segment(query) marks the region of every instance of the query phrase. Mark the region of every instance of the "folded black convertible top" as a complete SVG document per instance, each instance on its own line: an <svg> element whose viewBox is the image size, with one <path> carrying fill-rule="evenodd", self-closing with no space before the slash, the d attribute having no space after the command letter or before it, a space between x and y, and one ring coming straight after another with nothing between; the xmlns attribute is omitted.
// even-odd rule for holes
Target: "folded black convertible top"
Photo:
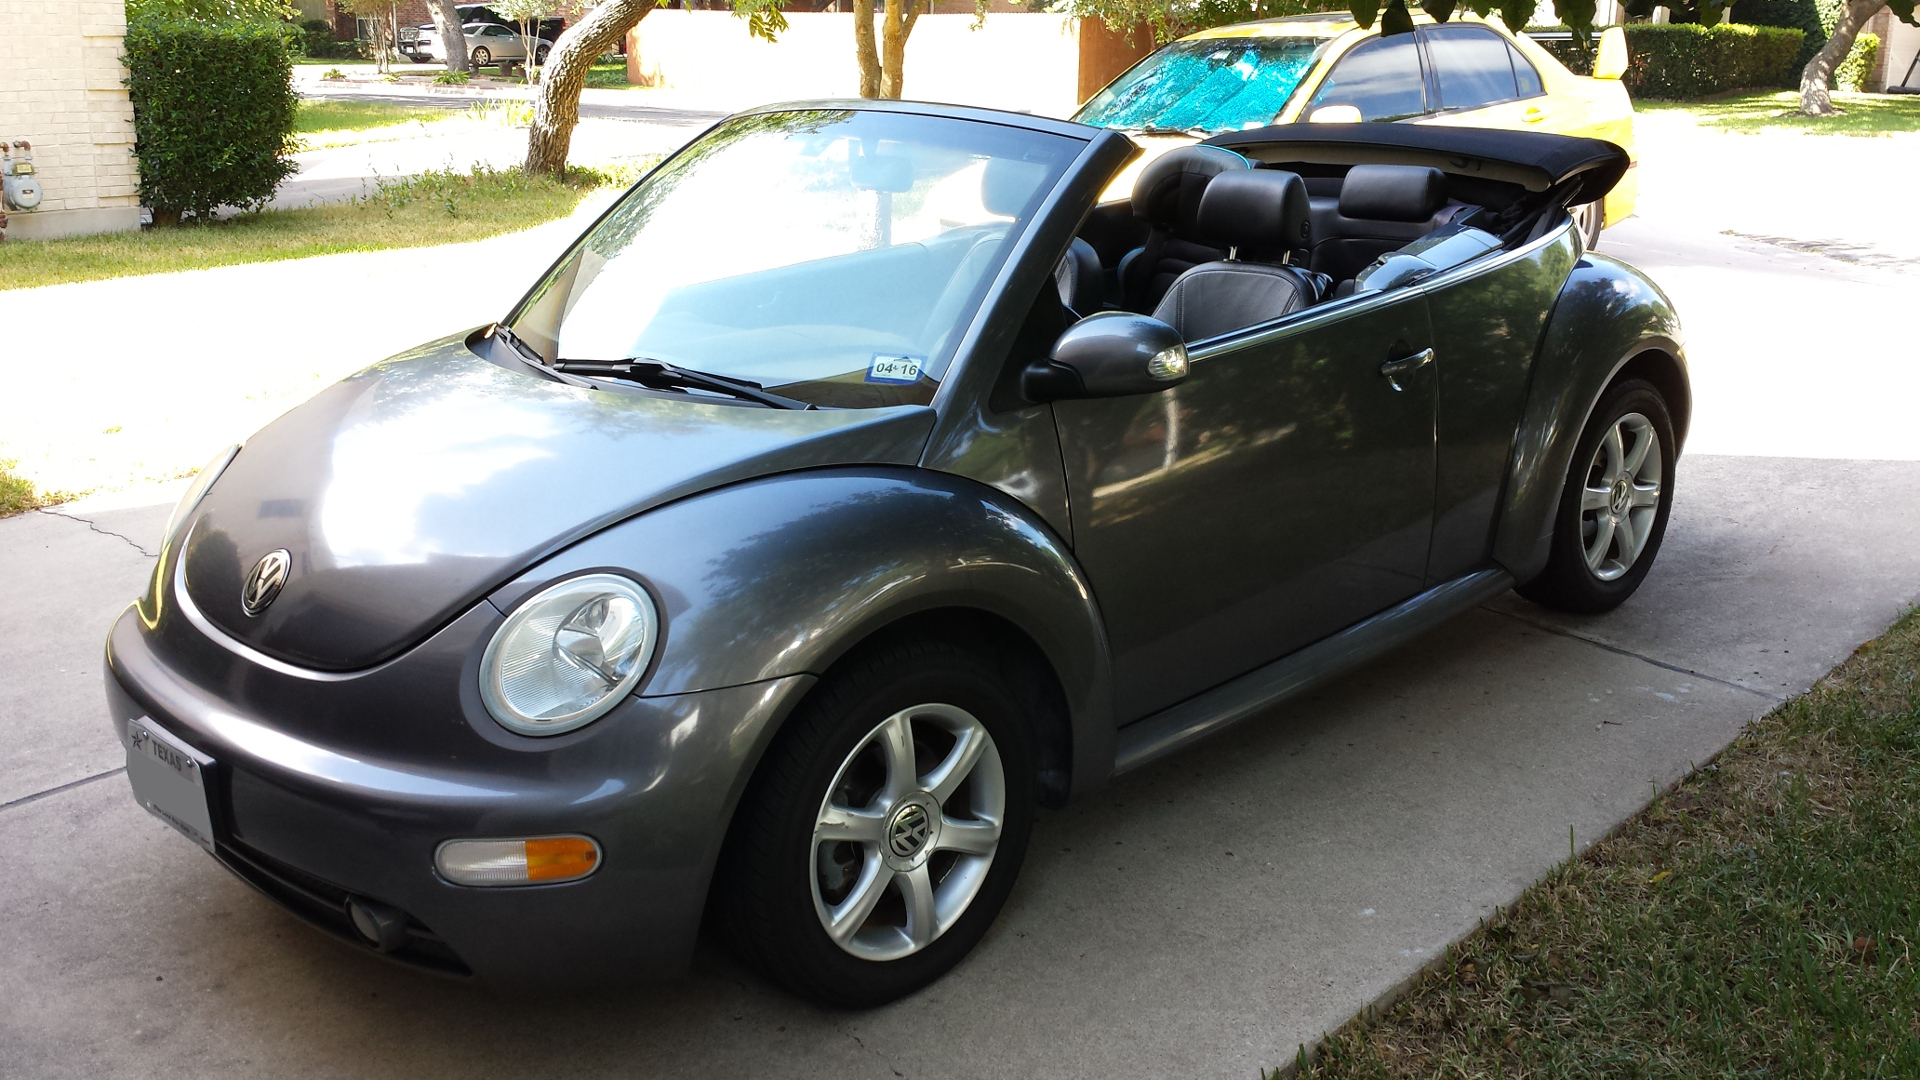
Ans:
<svg viewBox="0 0 1920 1080"><path fill-rule="evenodd" d="M1627 151L1609 141L1537 132L1391 123L1318 124L1298 123L1225 133L1206 139L1205 144L1228 148L1261 162L1311 162L1325 164L1394 163L1433 165L1446 172L1522 184L1528 191L1545 191L1572 179L1578 182L1567 203L1574 206L1604 197L1630 167Z"/></svg>

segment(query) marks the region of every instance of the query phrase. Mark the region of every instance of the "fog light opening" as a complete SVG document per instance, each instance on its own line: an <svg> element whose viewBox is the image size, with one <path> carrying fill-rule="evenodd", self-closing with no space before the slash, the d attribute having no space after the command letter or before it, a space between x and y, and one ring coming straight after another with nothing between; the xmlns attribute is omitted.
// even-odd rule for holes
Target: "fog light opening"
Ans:
<svg viewBox="0 0 1920 1080"><path fill-rule="evenodd" d="M355 897L348 900L348 912L355 928L368 943L385 954L396 951L407 943L406 927L407 917L403 912L389 906Z"/></svg>
<svg viewBox="0 0 1920 1080"><path fill-rule="evenodd" d="M561 883L585 878L598 869L602 855L598 843L582 834L517 839L452 840L441 844L435 855L435 867L441 878L458 885L489 887Z"/></svg>

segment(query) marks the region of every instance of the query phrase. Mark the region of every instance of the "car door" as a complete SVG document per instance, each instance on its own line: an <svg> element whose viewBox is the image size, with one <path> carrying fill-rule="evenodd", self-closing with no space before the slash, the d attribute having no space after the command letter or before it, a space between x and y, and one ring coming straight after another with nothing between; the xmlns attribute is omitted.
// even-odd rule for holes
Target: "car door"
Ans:
<svg viewBox="0 0 1920 1080"><path fill-rule="evenodd" d="M1322 109L1338 109L1344 119L1364 121L1396 121L1421 117L1431 110L1420 49L1415 34L1370 37L1347 51L1334 65L1314 91L1300 117L1310 120Z"/></svg>
<svg viewBox="0 0 1920 1080"><path fill-rule="evenodd" d="M1583 120L1565 111L1578 106L1547 96L1540 75L1512 44L1490 27L1472 23L1452 23L1421 28L1418 35L1425 50L1435 111L1424 123L1520 130L1563 130L1565 125Z"/></svg>
<svg viewBox="0 0 1920 1080"><path fill-rule="evenodd" d="M1434 372L1430 363L1389 381L1381 365L1421 354L1430 344L1426 304L1417 293L1389 293L1196 344L1189 379L1169 391L1145 396L1054 403L1067 480L1075 552L1086 570L1107 625L1113 655L1118 720L1128 722L1241 674L1409 597L1421 589L1429 542L1433 489Z"/></svg>
<svg viewBox="0 0 1920 1080"><path fill-rule="evenodd" d="M1438 374L1437 471L1434 532L1427 581L1428 587L1485 566L1490 558L1499 501L1530 382L1533 361L1549 314L1580 252L1571 230L1562 229L1515 252L1499 252L1449 271L1419 286L1429 297Z"/></svg>

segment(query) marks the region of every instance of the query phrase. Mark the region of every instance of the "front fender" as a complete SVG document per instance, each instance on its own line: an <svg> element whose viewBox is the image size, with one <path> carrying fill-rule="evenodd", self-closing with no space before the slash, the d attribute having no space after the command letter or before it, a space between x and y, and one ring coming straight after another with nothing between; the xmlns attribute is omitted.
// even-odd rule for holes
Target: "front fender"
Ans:
<svg viewBox="0 0 1920 1080"><path fill-rule="evenodd" d="M1515 441L1493 553L1496 562L1524 583L1544 570L1550 553L1553 524L1577 440L1601 394L1626 365L1649 352L1661 355L1678 437L1683 440L1691 406L1679 320L1669 299L1650 279L1625 263L1588 251L1575 266L1556 301L1533 368L1527 404Z"/></svg>
<svg viewBox="0 0 1920 1080"><path fill-rule="evenodd" d="M1045 655L1064 690L1072 731L1073 790L1096 785L1112 772L1113 736L1108 646L1093 594L1064 543L1020 503L984 485L952 475L908 467L861 466L781 474L688 497L611 527L544 561L491 596L503 611L552 580L595 569L623 569L649 585L661 609L662 643L640 694L647 697L674 695L822 672L876 630L907 616L939 608L971 608L993 614L1024 630ZM770 733L740 734L764 743Z"/></svg>

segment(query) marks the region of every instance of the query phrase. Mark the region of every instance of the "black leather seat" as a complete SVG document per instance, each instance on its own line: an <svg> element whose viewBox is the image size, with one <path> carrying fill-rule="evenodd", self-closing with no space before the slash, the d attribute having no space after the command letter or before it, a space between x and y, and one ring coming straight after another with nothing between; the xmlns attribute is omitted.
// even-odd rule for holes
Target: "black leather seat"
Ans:
<svg viewBox="0 0 1920 1080"><path fill-rule="evenodd" d="M1125 256L1118 266L1124 309L1137 312L1150 312L1176 278L1195 265L1220 259L1225 251L1195 239L1195 223L1202 195L1214 177L1251 168L1245 158L1231 151L1199 144L1171 151L1147 165L1136 181L1131 198L1133 214L1151 224L1146 244Z"/></svg>
<svg viewBox="0 0 1920 1080"><path fill-rule="evenodd" d="M1462 207L1448 202L1446 175L1431 167L1392 165L1358 165L1349 170L1340 187L1337 199L1323 196L1311 199L1314 243L1308 266L1339 282L1352 278L1381 254L1398 249L1445 224Z"/></svg>
<svg viewBox="0 0 1920 1080"><path fill-rule="evenodd" d="M1102 311L1103 269L1096 250L1084 240L1075 238L1055 268L1054 276L1061 300L1078 318Z"/></svg>
<svg viewBox="0 0 1920 1080"><path fill-rule="evenodd" d="M1195 225L1198 238L1225 246L1228 258L1198 265L1179 275L1155 308L1152 316L1175 327L1186 341L1200 340L1277 319L1321 301L1329 280L1297 265L1311 247L1311 215L1306 185L1295 173L1262 169L1218 174L1207 187L1198 205Z"/></svg>

